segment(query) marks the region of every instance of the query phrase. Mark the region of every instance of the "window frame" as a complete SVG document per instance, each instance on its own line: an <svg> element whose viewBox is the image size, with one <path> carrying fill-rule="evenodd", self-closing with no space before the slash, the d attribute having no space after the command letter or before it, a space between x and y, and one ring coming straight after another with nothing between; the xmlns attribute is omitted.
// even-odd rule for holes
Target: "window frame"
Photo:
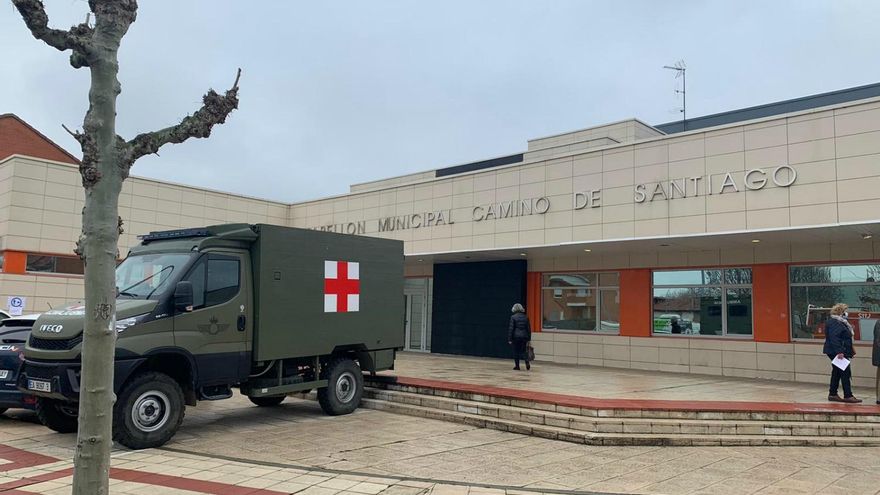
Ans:
<svg viewBox="0 0 880 495"><path fill-rule="evenodd" d="M193 311L197 311L208 308L219 306L225 304L239 296L241 294L244 278L242 271L242 256L236 253L212 252L208 252L196 258L192 263L185 274L180 280L189 280L190 276L197 270L200 264L204 263L205 268L204 283L203 287L200 289L203 295L203 305L193 307ZM208 265L212 256L222 256L236 262L238 267L238 283L236 292L227 299L219 303L208 305L207 300L208 274L209 276ZM199 289L193 287L194 294Z"/></svg>
<svg viewBox="0 0 880 495"><path fill-rule="evenodd" d="M32 252L27 252L25 255L25 273L32 275L45 275L71 277L84 277L85 266L82 260L74 256L68 256L53 254L48 254ZM50 258L52 261L52 271L34 271L28 269L29 261L30 257L37 257ZM66 272L61 272L57 271L59 258L68 261L79 262L82 269L82 273Z"/></svg>
<svg viewBox="0 0 880 495"><path fill-rule="evenodd" d="M795 263L787 265L787 292L789 315L789 330L788 335L791 342L806 343L820 343L824 341L820 338L814 338L794 337L794 322L793 315L795 315L793 304L792 291L795 287L825 287L829 286L840 287L880 287L880 278L872 282L792 282L792 271L798 268L809 267L826 267L859 266L873 265L880 266L879 262L870 262L866 261L860 262L847 261L834 263ZM872 341L861 339L859 340L853 339L853 345L872 345Z"/></svg>
<svg viewBox="0 0 880 495"><path fill-rule="evenodd" d="M652 269L650 290L651 296L651 318L650 322L651 337L696 338L748 340L754 340L755 334L754 287L753 266L726 266L724 267L697 267L666 269ZM721 300L722 334L718 335L658 333L654 329L654 292L656 288L665 289L683 289L716 288L720 290ZM746 289L750 290L751 324L751 334L728 334L728 317L729 309L727 299L727 289ZM683 272L686 271L720 271L720 283L694 284L654 284L654 275L658 272ZM741 270L749 269L751 283L746 284L728 283L727 270Z"/></svg>
<svg viewBox="0 0 880 495"><path fill-rule="evenodd" d="M540 309L541 319L541 332L560 333L567 333L579 335L583 334L588 335L620 335L619 322L617 330L601 330L602 294L602 290L612 290L616 291L619 306L620 302L620 270L585 271L579 270L577 271L563 271L541 272L541 305ZM589 330L550 328L544 327L544 299L545 291L552 290L577 290L580 289L587 289L595 292L596 296L596 324L593 330ZM585 285L565 287L556 287L545 284L546 277L558 276L559 275L567 276L576 275L595 275L596 285ZM602 285L600 282L602 273L611 273L617 275L617 285Z"/></svg>

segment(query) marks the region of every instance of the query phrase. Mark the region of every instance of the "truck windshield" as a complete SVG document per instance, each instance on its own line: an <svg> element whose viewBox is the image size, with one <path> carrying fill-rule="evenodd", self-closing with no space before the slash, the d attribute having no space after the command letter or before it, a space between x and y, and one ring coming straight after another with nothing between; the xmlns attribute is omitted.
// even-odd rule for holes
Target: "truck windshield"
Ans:
<svg viewBox="0 0 880 495"><path fill-rule="evenodd" d="M158 253L130 256L126 259L116 268L116 285L120 297L147 299L154 295L161 295L173 284L167 283L177 276L192 258L194 253Z"/></svg>

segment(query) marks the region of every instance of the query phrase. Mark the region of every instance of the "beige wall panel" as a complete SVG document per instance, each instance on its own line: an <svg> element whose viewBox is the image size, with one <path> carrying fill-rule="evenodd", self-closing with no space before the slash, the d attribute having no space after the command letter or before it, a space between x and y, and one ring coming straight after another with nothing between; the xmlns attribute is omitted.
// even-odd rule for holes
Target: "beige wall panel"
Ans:
<svg viewBox="0 0 880 495"><path fill-rule="evenodd" d="M775 167L786 164L788 159L788 146L777 146L775 147L764 148L751 150L745 152L745 169L762 168L766 169Z"/></svg>
<svg viewBox="0 0 880 495"><path fill-rule="evenodd" d="M650 144L638 145L634 146L634 166L638 169L643 168L648 165L661 164L665 164L668 160L668 146L665 144L657 145L655 142Z"/></svg>
<svg viewBox="0 0 880 495"><path fill-rule="evenodd" d="M677 161L703 157L705 153L704 139L701 134L696 136L690 136L679 138L670 138L668 145L668 153L670 161Z"/></svg>
<svg viewBox="0 0 880 495"><path fill-rule="evenodd" d="M630 168L626 169L616 170L607 172L603 172L602 177L603 178L602 185L603 188L610 188L626 186L630 186L634 184L634 174L633 169Z"/></svg>
<svg viewBox="0 0 880 495"><path fill-rule="evenodd" d="M642 220L635 220L634 233L636 237L645 237L664 236L669 235L668 220L665 218L658 218L660 219Z"/></svg>
<svg viewBox="0 0 880 495"><path fill-rule="evenodd" d="M839 158L837 161L837 171L836 178L840 180L849 179L857 179L877 176L880 175L880 155L873 154L858 156L846 158Z"/></svg>
<svg viewBox="0 0 880 495"><path fill-rule="evenodd" d="M876 131L880 131L880 109L873 109L868 110L835 115L835 131L837 136L842 136Z"/></svg>
<svg viewBox="0 0 880 495"><path fill-rule="evenodd" d="M741 171L745 170L745 154L741 152L725 154L713 155L705 157L705 166L707 174L723 174L728 172Z"/></svg>
<svg viewBox="0 0 880 495"><path fill-rule="evenodd" d="M838 135L835 140L836 144L836 153L838 158L880 153L880 131L875 131L859 134L842 136Z"/></svg>
<svg viewBox="0 0 880 495"><path fill-rule="evenodd" d="M634 222L630 221L628 222L605 223L602 225L603 235L603 239L620 239L629 238L634 236Z"/></svg>
<svg viewBox="0 0 880 495"><path fill-rule="evenodd" d="M591 153L573 157L573 176L596 174L602 173L602 157L601 153Z"/></svg>
<svg viewBox="0 0 880 495"><path fill-rule="evenodd" d="M706 160L702 157L676 161L670 161L668 165L669 169L668 175L670 179L677 179L696 176L702 176L706 174ZM669 195L668 186L667 188L667 192Z"/></svg>
<svg viewBox="0 0 880 495"><path fill-rule="evenodd" d="M680 235L706 232L706 215L694 215L692 216L670 217L669 220L669 228L671 235Z"/></svg>
<svg viewBox="0 0 880 495"><path fill-rule="evenodd" d="M838 221L837 205L810 205L806 206L794 206L789 209L791 226L824 225L835 223Z"/></svg>
<svg viewBox="0 0 880 495"><path fill-rule="evenodd" d="M835 124L833 116L795 121L789 118L788 129L788 143L796 143L820 139L833 138L835 134Z"/></svg>
<svg viewBox="0 0 880 495"><path fill-rule="evenodd" d="M788 164L795 164L835 159L835 146L834 139L825 139L792 144L788 148Z"/></svg>
<svg viewBox="0 0 880 495"><path fill-rule="evenodd" d="M771 126L764 126L757 128L753 125L744 127L744 142L746 151L783 145L787 144L787 128L784 122L777 121Z"/></svg>

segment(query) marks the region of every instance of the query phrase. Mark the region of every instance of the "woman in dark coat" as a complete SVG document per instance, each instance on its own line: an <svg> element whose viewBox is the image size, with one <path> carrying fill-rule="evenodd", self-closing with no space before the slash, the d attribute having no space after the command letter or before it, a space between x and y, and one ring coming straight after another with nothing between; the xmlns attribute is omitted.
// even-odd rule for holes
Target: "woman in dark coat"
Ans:
<svg viewBox="0 0 880 495"><path fill-rule="evenodd" d="M512 315L509 322L508 342L513 348L515 365L514 370L520 370L520 359L524 358L527 370L530 370L530 363L528 357L527 348L531 338L531 333L530 324L522 305L518 303L512 307Z"/></svg>
<svg viewBox="0 0 880 495"><path fill-rule="evenodd" d="M876 374L876 403L880 405L880 320L875 322L873 329L873 337L872 360L873 366L877 367Z"/></svg>
<svg viewBox="0 0 880 495"><path fill-rule="evenodd" d="M831 310L831 316L825 323L825 331L826 337L823 351L830 359L841 358L852 359L855 354L853 343L853 328L846 319L848 306L842 302L833 306ZM832 372L828 400L836 402L859 403L863 401L853 396L851 388L851 364L843 371L832 363ZM840 398L838 394L838 385L842 382L844 398Z"/></svg>

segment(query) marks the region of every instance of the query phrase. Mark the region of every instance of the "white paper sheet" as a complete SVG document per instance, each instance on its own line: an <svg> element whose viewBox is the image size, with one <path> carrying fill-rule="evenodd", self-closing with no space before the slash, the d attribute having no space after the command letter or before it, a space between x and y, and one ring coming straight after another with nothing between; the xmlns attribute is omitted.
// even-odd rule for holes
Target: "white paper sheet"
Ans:
<svg viewBox="0 0 880 495"><path fill-rule="evenodd" d="M850 360L845 358L846 357L836 357L832 360L832 364L842 370L846 370L847 368L850 364Z"/></svg>

